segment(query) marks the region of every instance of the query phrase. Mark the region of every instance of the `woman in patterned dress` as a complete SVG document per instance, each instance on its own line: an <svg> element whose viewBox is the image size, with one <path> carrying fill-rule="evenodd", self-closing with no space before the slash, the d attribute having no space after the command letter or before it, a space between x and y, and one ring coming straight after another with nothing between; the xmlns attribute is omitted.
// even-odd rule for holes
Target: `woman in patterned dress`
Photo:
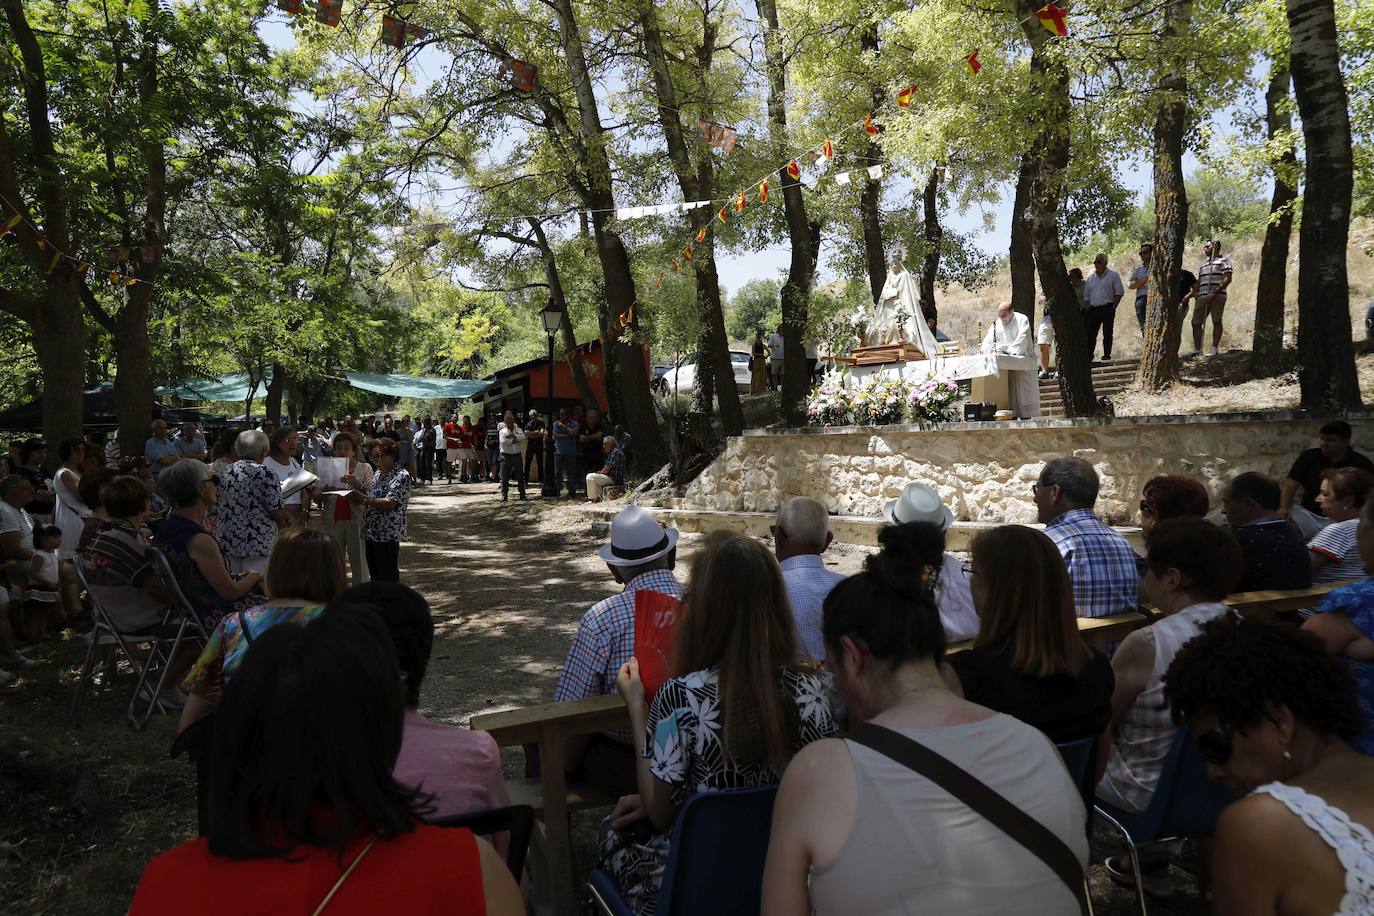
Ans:
<svg viewBox="0 0 1374 916"><path fill-rule="evenodd" d="M688 589L689 610L677 627L671 669L675 674L647 701L637 658L622 666L616 683L629 708L632 733L644 734L644 751L637 763L638 794L623 797L602 826L603 865L615 875L626 900L637 913L654 914L673 823L680 807L695 793L775 785L793 754L810 742L836 734L823 678L799 663L799 644L780 569L772 555L758 542L730 532L715 531L706 538L694 561Z"/></svg>
<svg viewBox="0 0 1374 916"><path fill-rule="evenodd" d="M399 582L399 546L407 537L406 512L414 481L407 470L398 464L399 448L395 439L380 437L376 441L377 473L365 495L356 490L348 497L354 506L366 507L362 531L365 544L366 564L372 580Z"/></svg>

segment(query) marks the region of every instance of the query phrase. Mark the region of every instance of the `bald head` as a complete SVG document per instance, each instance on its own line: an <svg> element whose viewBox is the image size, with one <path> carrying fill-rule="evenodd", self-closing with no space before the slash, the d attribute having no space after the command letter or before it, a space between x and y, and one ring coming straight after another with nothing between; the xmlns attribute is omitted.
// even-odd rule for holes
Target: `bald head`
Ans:
<svg viewBox="0 0 1374 916"><path fill-rule="evenodd" d="M824 506L816 500L805 497L795 497L788 500L780 507L773 531L775 542L775 552L779 560L803 554L820 554L827 548L831 538L828 528L828 514Z"/></svg>
<svg viewBox="0 0 1374 916"><path fill-rule="evenodd" d="M1010 321L1013 313L1011 302L1001 302L997 307L997 319L1003 323Z"/></svg>

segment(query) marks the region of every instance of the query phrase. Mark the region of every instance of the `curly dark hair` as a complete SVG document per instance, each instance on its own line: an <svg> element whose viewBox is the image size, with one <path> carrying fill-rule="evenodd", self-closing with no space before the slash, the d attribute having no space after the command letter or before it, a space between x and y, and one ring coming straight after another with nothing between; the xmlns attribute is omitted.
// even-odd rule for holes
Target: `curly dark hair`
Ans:
<svg viewBox="0 0 1374 916"><path fill-rule="evenodd" d="M1197 713L1211 713L1224 725L1245 730L1262 723L1272 707L1285 706L1294 717L1320 733L1348 740L1358 737L1366 726L1359 707L1356 683L1349 673L1327 654L1317 638L1290 625L1244 620L1229 614L1205 623L1201 634L1181 647L1164 677L1164 694L1176 724Z"/></svg>
<svg viewBox="0 0 1374 916"><path fill-rule="evenodd" d="M1205 488L1197 479L1181 475L1163 475L1152 478L1144 485L1142 493L1143 499L1151 508L1158 520L1188 516L1205 517L1210 507L1209 497Z"/></svg>
<svg viewBox="0 0 1374 916"><path fill-rule="evenodd" d="M431 609L424 597L414 590L397 582L371 581L345 589L339 593L326 610L332 613L342 608L363 608L379 617L386 626L396 651L398 664L404 683L406 705L411 708L418 708L421 689L434 643L434 626Z"/></svg>

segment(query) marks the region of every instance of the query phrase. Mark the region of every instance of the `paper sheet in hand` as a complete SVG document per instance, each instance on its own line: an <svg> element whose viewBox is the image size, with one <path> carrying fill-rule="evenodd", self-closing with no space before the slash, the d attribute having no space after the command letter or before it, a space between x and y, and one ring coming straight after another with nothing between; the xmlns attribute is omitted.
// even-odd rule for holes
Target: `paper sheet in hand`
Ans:
<svg viewBox="0 0 1374 916"><path fill-rule="evenodd" d="M319 479L316 475L303 469L295 471L282 482L281 489L283 499L288 498L315 484Z"/></svg>
<svg viewBox="0 0 1374 916"><path fill-rule="evenodd" d="M348 458L341 458L322 457L317 460L317 469L320 485L324 490L329 491L344 489L342 478L348 473Z"/></svg>

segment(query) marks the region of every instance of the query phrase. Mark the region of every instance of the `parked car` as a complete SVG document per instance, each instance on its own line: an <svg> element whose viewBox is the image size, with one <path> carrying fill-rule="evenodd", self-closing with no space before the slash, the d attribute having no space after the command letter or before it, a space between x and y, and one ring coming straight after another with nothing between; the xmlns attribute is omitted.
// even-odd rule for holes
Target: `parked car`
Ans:
<svg viewBox="0 0 1374 916"><path fill-rule="evenodd" d="M662 365L651 365L650 386L651 390L658 393L667 394L667 389L664 380L664 376L671 370L672 366Z"/></svg>
<svg viewBox="0 0 1374 916"><path fill-rule="evenodd" d="M677 368L668 370L662 378L662 390L686 394L692 390L695 380L695 358L683 359ZM748 393L751 383L749 362L750 357L748 352L740 350L730 350L730 356L736 387L742 393Z"/></svg>

